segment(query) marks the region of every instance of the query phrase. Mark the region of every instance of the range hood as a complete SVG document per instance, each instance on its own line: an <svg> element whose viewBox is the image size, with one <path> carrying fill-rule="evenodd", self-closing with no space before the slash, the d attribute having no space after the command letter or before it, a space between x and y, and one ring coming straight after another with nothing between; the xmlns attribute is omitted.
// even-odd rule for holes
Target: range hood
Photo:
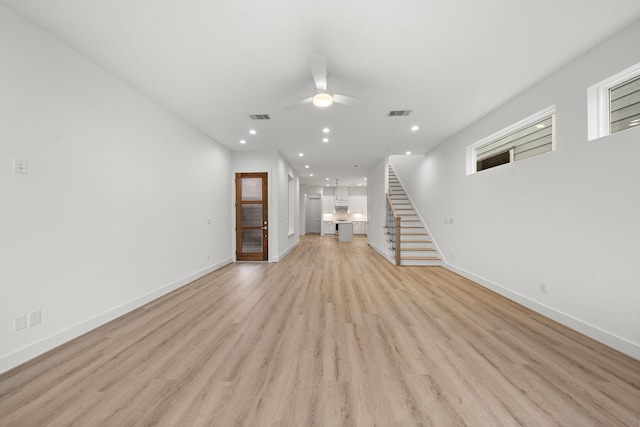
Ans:
<svg viewBox="0 0 640 427"><path fill-rule="evenodd" d="M336 198L335 204L335 208L338 209L342 208L344 209L348 209L348 200L337 200Z"/></svg>

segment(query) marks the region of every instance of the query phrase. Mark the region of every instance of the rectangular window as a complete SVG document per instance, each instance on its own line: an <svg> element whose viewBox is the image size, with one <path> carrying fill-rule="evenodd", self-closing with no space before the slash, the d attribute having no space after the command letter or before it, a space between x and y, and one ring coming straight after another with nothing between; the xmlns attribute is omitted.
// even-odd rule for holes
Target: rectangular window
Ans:
<svg viewBox="0 0 640 427"><path fill-rule="evenodd" d="M555 150L555 107L550 107L490 136L469 147L468 152L468 174L480 171L527 158L536 155Z"/></svg>
<svg viewBox="0 0 640 427"><path fill-rule="evenodd" d="M640 75L614 87L609 90L610 110L610 133L614 133L619 131L628 129L631 127L640 125Z"/></svg>
<svg viewBox="0 0 640 427"><path fill-rule="evenodd" d="M625 130L640 127L640 62L588 88L587 92L588 100L588 139L592 140Z"/></svg>

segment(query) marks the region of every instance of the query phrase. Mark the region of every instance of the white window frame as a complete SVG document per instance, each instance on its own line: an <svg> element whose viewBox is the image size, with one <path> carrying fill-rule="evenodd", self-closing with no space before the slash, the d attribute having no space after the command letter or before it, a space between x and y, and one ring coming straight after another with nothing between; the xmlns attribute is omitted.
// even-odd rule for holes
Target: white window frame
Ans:
<svg viewBox="0 0 640 427"><path fill-rule="evenodd" d="M295 232L295 181L293 176L289 174L288 177L288 236L292 236Z"/></svg>
<svg viewBox="0 0 640 427"><path fill-rule="evenodd" d="M587 89L588 105L588 140L590 141L610 135L610 89L618 85L634 78L640 75L640 63L638 63L592 86Z"/></svg>
<svg viewBox="0 0 640 427"><path fill-rule="evenodd" d="M555 120L556 108L555 104L550 106L507 127L467 147L467 155L466 174L469 175L477 173L477 149L482 146L528 127L550 116L552 117L552 151L556 151L556 118ZM510 163L514 162L512 154Z"/></svg>

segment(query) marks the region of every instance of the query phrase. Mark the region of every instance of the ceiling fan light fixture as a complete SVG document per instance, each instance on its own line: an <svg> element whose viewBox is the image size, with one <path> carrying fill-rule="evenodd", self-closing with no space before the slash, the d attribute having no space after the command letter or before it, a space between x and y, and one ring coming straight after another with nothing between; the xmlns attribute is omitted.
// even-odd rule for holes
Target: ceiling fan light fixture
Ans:
<svg viewBox="0 0 640 427"><path fill-rule="evenodd" d="M333 99L332 95L328 92L324 91L319 91L313 96L312 101L315 106L320 107L325 107L329 106L333 103Z"/></svg>

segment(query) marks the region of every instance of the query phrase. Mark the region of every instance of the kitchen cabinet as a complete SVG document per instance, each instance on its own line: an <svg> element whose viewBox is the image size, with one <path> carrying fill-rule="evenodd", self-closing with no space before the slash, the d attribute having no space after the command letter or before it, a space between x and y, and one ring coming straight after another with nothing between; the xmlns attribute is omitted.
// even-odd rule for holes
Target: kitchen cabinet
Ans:
<svg viewBox="0 0 640 427"><path fill-rule="evenodd" d="M323 227L322 234L325 235L334 235L336 234L336 230L335 223L332 221L323 221Z"/></svg>
<svg viewBox="0 0 640 427"><path fill-rule="evenodd" d="M362 235L366 234L366 222L364 221L353 221L353 234L358 235Z"/></svg>
<svg viewBox="0 0 640 427"><path fill-rule="evenodd" d="M335 189L335 197L336 201L347 202L349 199L349 188L345 186L337 186Z"/></svg>
<svg viewBox="0 0 640 427"><path fill-rule="evenodd" d="M322 200L323 213L334 213L335 209L335 196L333 195L323 195Z"/></svg>
<svg viewBox="0 0 640 427"><path fill-rule="evenodd" d="M349 195L349 212L354 213L367 214L366 205L366 196L360 195Z"/></svg>

